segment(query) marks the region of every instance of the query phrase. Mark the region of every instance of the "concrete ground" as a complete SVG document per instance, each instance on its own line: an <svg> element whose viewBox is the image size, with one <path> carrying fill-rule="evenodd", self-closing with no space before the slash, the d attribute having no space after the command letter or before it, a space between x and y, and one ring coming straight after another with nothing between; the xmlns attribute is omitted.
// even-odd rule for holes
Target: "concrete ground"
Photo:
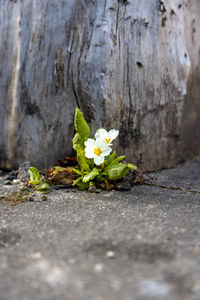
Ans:
<svg viewBox="0 0 200 300"><path fill-rule="evenodd" d="M124 192L114 191L105 191L98 194L69 190L58 190L49 194L47 201L42 201L40 198L11 207L8 202L0 201L0 300L90 300L112 300L157 299L169 300L184 299L200 299L200 160L197 158L173 169L150 174L151 178L146 186L135 186L132 190ZM3 185L5 178L2 174L0 178L0 196L17 188Z"/></svg>

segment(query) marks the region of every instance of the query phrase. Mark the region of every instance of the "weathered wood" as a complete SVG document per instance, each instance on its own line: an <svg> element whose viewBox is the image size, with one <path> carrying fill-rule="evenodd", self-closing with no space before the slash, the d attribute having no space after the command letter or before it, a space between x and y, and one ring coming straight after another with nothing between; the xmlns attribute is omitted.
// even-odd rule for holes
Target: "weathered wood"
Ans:
<svg viewBox="0 0 200 300"><path fill-rule="evenodd" d="M200 88L199 52L200 48L200 4L198 0L189 1L177 0L160 1L156 0L101 0L58 0L34 0L16 1L0 0L0 7L0 160L0 166L4 168L18 167L19 163L29 160L36 166L43 168L55 163L56 158L72 153L71 142L74 130L73 123L74 110L76 106L80 107L94 132L98 127L115 128L120 130L120 136L116 145L118 153L125 153L128 160L133 161L144 170L153 170L172 165L196 151L200 144L200 104L199 100Z"/></svg>

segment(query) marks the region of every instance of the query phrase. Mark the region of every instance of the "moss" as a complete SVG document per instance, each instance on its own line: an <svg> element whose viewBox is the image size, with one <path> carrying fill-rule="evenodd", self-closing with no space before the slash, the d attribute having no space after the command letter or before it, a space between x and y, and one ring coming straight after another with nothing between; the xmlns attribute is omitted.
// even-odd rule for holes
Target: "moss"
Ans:
<svg viewBox="0 0 200 300"><path fill-rule="evenodd" d="M1 202L7 203L12 206L14 206L28 201L30 200L28 200L31 194L32 193L26 190L24 191L19 191L8 194L0 197L0 202L3 201Z"/></svg>

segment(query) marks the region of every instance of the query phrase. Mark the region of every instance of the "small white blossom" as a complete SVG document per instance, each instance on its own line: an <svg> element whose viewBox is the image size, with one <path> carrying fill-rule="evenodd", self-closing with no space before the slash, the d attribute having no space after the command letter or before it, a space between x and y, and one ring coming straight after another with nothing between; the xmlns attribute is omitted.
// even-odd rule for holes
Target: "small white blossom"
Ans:
<svg viewBox="0 0 200 300"><path fill-rule="evenodd" d="M97 165L99 165L104 162L104 157L109 155L112 150L108 145L106 141L105 140L101 138L97 138L96 140L90 138L84 143L86 147L85 150L85 156L88 158L94 158L94 163Z"/></svg>
<svg viewBox="0 0 200 300"><path fill-rule="evenodd" d="M105 140L107 144L107 146L110 146L113 140L116 139L119 134L119 131L114 129L110 130L109 132L104 129L101 129L97 130L97 131L95 135L96 140L97 138L101 138Z"/></svg>

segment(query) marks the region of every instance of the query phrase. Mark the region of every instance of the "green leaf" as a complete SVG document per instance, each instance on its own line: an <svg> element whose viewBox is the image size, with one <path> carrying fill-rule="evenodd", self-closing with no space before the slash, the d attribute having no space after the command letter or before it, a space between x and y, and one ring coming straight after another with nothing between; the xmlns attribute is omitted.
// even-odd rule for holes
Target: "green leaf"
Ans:
<svg viewBox="0 0 200 300"><path fill-rule="evenodd" d="M75 127L76 131L80 133L82 137L85 137L87 139L89 137L90 131L89 127L85 119L84 118L83 114L78 107L77 109L76 107L75 118Z"/></svg>
<svg viewBox="0 0 200 300"><path fill-rule="evenodd" d="M116 151L115 151L110 155L108 155L105 159L105 165L106 167L110 165L114 160L116 156Z"/></svg>
<svg viewBox="0 0 200 300"><path fill-rule="evenodd" d="M128 163L128 167L133 170L136 170L137 168L138 167L131 163Z"/></svg>
<svg viewBox="0 0 200 300"><path fill-rule="evenodd" d="M112 166L112 167L108 169L108 178L111 180L117 180L122 178L129 173L129 167L127 165L120 163L118 164L116 164Z"/></svg>
<svg viewBox="0 0 200 300"><path fill-rule="evenodd" d="M79 170L74 168L73 171L77 174L82 176L83 174L83 172Z"/></svg>
<svg viewBox="0 0 200 300"><path fill-rule="evenodd" d="M87 164L89 165L89 169L92 170L94 168L95 164L94 163L94 159L92 159L86 158ZM85 152L84 151L84 153L85 153Z"/></svg>
<svg viewBox="0 0 200 300"><path fill-rule="evenodd" d="M75 120L74 121L76 133L73 139L73 148L77 151L84 148L84 143L88 138L90 133L90 129L82 113L79 108L76 108L75 116Z"/></svg>
<svg viewBox="0 0 200 300"><path fill-rule="evenodd" d="M84 150L79 150L77 153L77 160L79 165L81 169L81 170L86 171L90 171L90 169L89 165L87 161L87 157L86 159Z"/></svg>
<svg viewBox="0 0 200 300"><path fill-rule="evenodd" d="M116 156L116 151L114 151L109 157L109 161L111 164L114 160Z"/></svg>
<svg viewBox="0 0 200 300"><path fill-rule="evenodd" d="M108 174L106 173L100 173L97 178L97 181L100 182L106 182L108 177Z"/></svg>
<svg viewBox="0 0 200 300"><path fill-rule="evenodd" d="M73 182L73 186L78 185L80 181L81 183L83 176L82 176L78 178Z"/></svg>
<svg viewBox="0 0 200 300"><path fill-rule="evenodd" d="M79 151L79 149L83 149L83 144L82 139L79 133L76 133L72 141L73 143L73 148L75 151Z"/></svg>
<svg viewBox="0 0 200 300"><path fill-rule="evenodd" d="M49 190L44 190L40 191L37 191L42 194L45 194L49 193Z"/></svg>
<svg viewBox="0 0 200 300"><path fill-rule="evenodd" d="M30 175L30 178L29 183L32 184L37 185L41 183L40 177L40 173L38 169L34 167L30 167L28 171Z"/></svg>
<svg viewBox="0 0 200 300"><path fill-rule="evenodd" d="M99 175L99 170L97 168L93 168L93 169L90 173L86 174L83 178L83 182L85 183L90 181L94 179L95 177Z"/></svg>
<svg viewBox="0 0 200 300"><path fill-rule="evenodd" d="M85 183L81 181L76 184L78 186L79 190L84 190L88 189L89 185L88 181L87 183Z"/></svg>
<svg viewBox="0 0 200 300"><path fill-rule="evenodd" d="M45 182L41 182L37 187L36 190L41 192L46 191L46 193L49 189L49 184Z"/></svg>
<svg viewBox="0 0 200 300"><path fill-rule="evenodd" d="M125 156L120 156L116 158L116 160L115 158L111 164L112 166L117 164L121 161L125 159Z"/></svg>
<svg viewBox="0 0 200 300"><path fill-rule="evenodd" d="M115 165L116 165L121 161L125 159L125 156L120 156L118 157L111 162L104 170L106 172Z"/></svg>

